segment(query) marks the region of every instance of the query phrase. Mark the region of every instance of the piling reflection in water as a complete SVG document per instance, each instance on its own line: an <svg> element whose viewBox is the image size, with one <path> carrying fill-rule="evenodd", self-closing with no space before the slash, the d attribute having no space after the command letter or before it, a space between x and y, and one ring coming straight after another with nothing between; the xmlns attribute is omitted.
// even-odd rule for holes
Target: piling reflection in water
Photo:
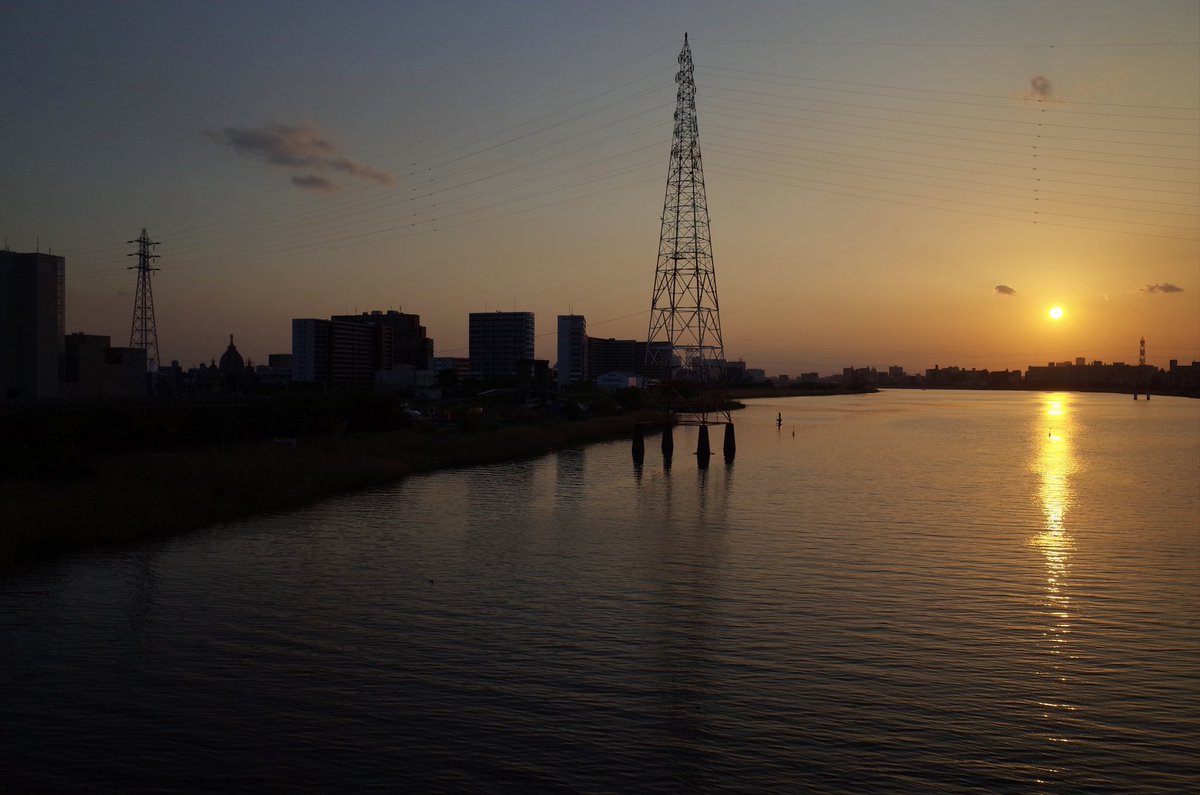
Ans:
<svg viewBox="0 0 1200 795"><path fill-rule="evenodd" d="M1072 684L1068 661L1074 658L1070 645L1072 623L1076 618L1071 599L1070 566L1075 541L1068 531L1067 517L1074 500L1072 480L1076 465L1072 442L1074 423L1068 394L1054 393L1047 396L1042 406L1044 414L1044 434L1039 431L1039 444L1034 467L1040 478L1039 493L1043 518L1043 529L1030 541L1043 555L1045 570L1045 583L1038 609L1044 623L1042 648L1038 658L1049 662L1037 673L1046 679L1038 705L1046 722L1046 739L1053 743L1071 743L1077 739L1070 736L1071 714L1077 709L1070 695Z"/></svg>

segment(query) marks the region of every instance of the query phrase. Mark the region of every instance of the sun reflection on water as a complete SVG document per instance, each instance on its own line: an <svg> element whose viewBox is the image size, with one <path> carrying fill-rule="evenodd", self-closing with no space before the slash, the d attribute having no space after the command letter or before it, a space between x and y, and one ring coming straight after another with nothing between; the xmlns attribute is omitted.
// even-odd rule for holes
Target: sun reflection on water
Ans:
<svg viewBox="0 0 1200 795"><path fill-rule="evenodd" d="M1068 681L1070 654L1069 640L1074 616L1069 585L1070 564L1075 541L1067 530L1067 516L1073 504L1072 477L1077 467L1071 441L1074 423L1069 403L1070 395L1054 394L1046 397L1044 405L1044 425L1038 430L1039 442L1033 466L1040 479L1039 492L1043 518L1043 527L1029 542L1042 553L1045 569L1045 582L1039 606L1046 621L1043 633L1044 649L1050 656L1050 661L1043 675L1056 684L1051 688L1054 697L1039 699L1044 718L1054 722L1048 726L1047 740L1056 743L1071 743L1072 739L1061 735L1068 726L1063 720L1078 709L1066 696L1064 688Z"/></svg>

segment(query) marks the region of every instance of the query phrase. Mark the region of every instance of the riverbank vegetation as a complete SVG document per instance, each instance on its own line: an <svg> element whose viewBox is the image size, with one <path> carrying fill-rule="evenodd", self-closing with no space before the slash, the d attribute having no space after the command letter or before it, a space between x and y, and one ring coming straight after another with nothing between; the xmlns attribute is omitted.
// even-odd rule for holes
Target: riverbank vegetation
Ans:
<svg viewBox="0 0 1200 795"><path fill-rule="evenodd" d="M0 414L0 569L22 564L69 550L110 545L182 532L265 512L284 510L350 491L393 482L411 473L527 457L558 448L632 434L638 412L613 397L601 417L592 405L557 406L534 412L518 402L481 400L419 413L397 396L366 393L327 398L311 396L214 405L153 405L23 409Z"/></svg>

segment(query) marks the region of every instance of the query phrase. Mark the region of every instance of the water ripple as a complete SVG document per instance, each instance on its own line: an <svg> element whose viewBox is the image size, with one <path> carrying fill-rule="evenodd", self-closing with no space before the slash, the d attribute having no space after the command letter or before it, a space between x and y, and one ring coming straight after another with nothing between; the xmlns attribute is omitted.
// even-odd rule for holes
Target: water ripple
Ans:
<svg viewBox="0 0 1200 795"><path fill-rule="evenodd" d="M1164 399L1137 406L1119 396L1016 393L892 393L866 397L769 401L738 413L739 460L702 472L684 455L667 471L652 454L636 474L625 442L557 452L534 461L434 474L300 511L116 552L64 560L0 582L1 695L8 732L0 750L0 783L7 791L185 791L229 789L612 792L816 792L1181 792L1200 779L1193 738L1200 723L1200 533L1198 404ZM801 431L794 438L776 431L779 410ZM676 450L690 450L693 430L679 429Z"/></svg>

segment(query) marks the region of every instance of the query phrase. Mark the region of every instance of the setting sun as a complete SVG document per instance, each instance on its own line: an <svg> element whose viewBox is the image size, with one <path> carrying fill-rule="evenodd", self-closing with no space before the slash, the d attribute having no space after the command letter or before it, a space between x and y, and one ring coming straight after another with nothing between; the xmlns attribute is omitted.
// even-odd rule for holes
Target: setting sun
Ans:
<svg viewBox="0 0 1200 795"><path fill-rule="evenodd" d="M1051 319L1058 320L1062 318L1064 314L1064 310L1060 307L1055 306L1049 310L1049 315Z"/></svg>

